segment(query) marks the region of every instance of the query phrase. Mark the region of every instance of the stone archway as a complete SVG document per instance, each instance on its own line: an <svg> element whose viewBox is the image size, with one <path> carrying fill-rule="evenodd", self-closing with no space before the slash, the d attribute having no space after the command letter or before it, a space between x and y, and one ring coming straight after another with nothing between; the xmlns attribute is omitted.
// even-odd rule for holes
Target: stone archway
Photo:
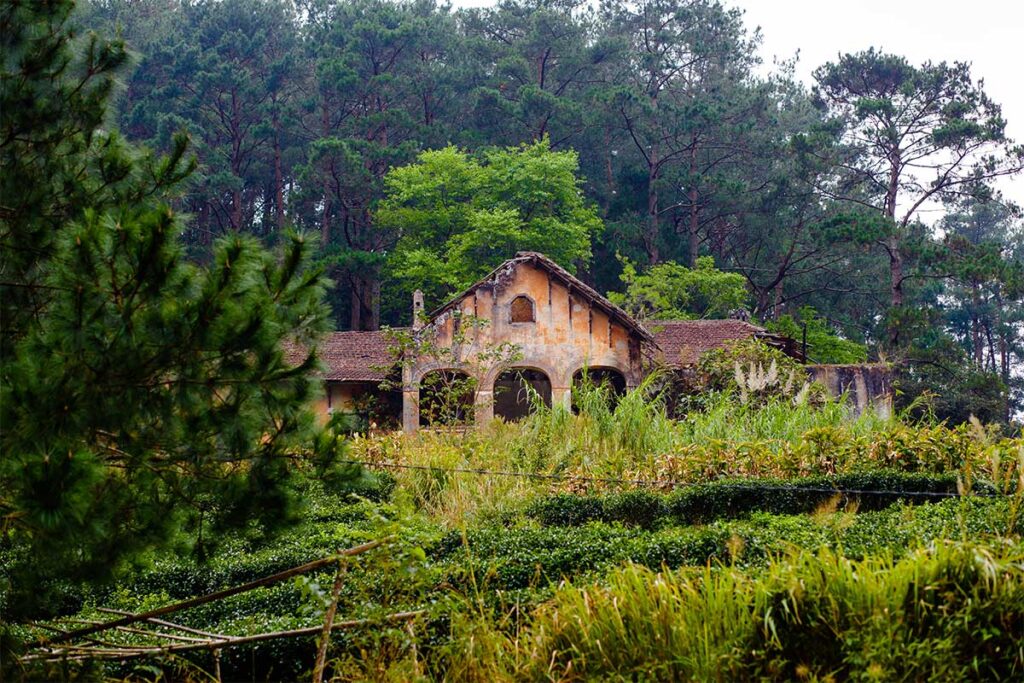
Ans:
<svg viewBox="0 0 1024 683"><path fill-rule="evenodd" d="M550 407L552 403L552 383L550 378L545 372L532 368L517 367L504 370L494 380L493 415L508 421L518 421L533 412L534 402L539 399L545 406Z"/></svg>
<svg viewBox="0 0 1024 683"><path fill-rule="evenodd" d="M584 367L574 373L572 381L572 392L573 396L572 403L573 412L577 412L576 396L577 388L583 385L588 385L599 389L606 394L610 403L610 407L614 408L622 396L626 393L628 386L625 374L616 368L608 367Z"/></svg>
<svg viewBox="0 0 1024 683"><path fill-rule="evenodd" d="M477 381L464 371L451 369L437 369L425 373L419 382L418 410L419 416L419 426L452 426L472 424L474 420Z"/></svg>

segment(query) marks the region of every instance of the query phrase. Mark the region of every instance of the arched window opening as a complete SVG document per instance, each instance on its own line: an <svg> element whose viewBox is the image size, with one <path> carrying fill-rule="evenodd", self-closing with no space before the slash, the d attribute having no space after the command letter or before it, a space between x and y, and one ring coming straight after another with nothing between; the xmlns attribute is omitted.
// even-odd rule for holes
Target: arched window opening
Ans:
<svg viewBox="0 0 1024 683"><path fill-rule="evenodd" d="M602 401L608 408L613 409L617 406L618 402L626 392L626 379L620 371L612 368L584 368L574 373L572 392L572 408L574 413L578 413L586 408L589 401L594 400Z"/></svg>
<svg viewBox="0 0 1024 683"><path fill-rule="evenodd" d="M420 426L430 427L467 425L473 422L476 381L465 373L453 370L436 370L428 373L420 380L419 401Z"/></svg>
<svg viewBox="0 0 1024 683"><path fill-rule="evenodd" d="M546 374L538 370L522 368L513 368L502 373L496 380L494 386L494 415L509 421L518 421L533 412L538 400L548 407L551 406L552 389L550 381Z"/></svg>
<svg viewBox="0 0 1024 683"><path fill-rule="evenodd" d="M535 311L534 302L528 297L524 295L519 295L512 300L510 308L510 322L515 323L522 323L535 322Z"/></svg>

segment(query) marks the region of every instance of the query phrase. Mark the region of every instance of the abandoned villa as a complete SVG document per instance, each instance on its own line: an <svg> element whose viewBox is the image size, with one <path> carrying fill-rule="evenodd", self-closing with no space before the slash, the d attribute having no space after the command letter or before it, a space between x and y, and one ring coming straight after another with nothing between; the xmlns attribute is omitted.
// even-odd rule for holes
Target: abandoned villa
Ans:
<svg viewBox="0 0 1024 683"><path fill-rule="evenodd" d="M740 319L657 321L644 325L541 253L521 252L436 310L425 316L422 294L413 295L413 327L387 331L348 331L331 333L318 347L326 389L318 410L325 414L345 413L355 420L400 423L407 433L432 422L424 406L429 402L430 378L463 379L473 388L466 402L464 418L479 425L496 417L511 421L523 417L537 401L570 407L573 389L586 374L592 381L606 382L616 394L635 387L656 367L681 372L694 365L702 353L736 340L756 338L802 361L805 357L800 343ZM891 408L891 389L885 365L806 365L809 377L822 383L834 395L844 395L858 412L869 408L886 414Z"/></svg>

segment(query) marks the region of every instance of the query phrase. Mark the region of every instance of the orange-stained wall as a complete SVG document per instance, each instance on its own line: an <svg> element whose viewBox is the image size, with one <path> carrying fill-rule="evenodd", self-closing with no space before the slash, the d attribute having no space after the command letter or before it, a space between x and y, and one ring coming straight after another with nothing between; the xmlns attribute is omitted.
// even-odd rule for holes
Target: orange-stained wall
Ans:
<svg viewBox="0 0 1024 683"><path fill-rule="evenodd" d="M494 381L506 367L478 361L479 355L504 343L515 344L521 357L511 366L542 370L552 383L552 400L567 405L574 374L584 367L616 369L624 375L628 386L636 386L645 372L641 365L640 340L600 309L592 306L586 298L571 292L545 270L527 262L515 262L465 296L456 306L463 317L471 316L488 322L484 327L467 331L465 343L458 347L453 346L460 317L451 311L442 314L422 332L434 335L434 344L440 348L454 347L459 361L455 366L472 374L478 381L478 420L490 418L488 406L492 403ZM405 394L405 427L411 431L419 421L415 405L420 379L430 371L443 368L439 362L431 358L419 358L407 367L403 379ZM512 323L509 318L512 299L521 295L529 296L535 303L535 323Z"/></svg>
<svg viewBox="0 0 1024 683"><path fill-rule="evenodd" d="M326 421L333 412L353 412L356 410L355 399L368 390L366 383L350 383L328 382L325 387L324 394L314 402L314 411ZM369 389L372 390L372 384Z"/></svg>

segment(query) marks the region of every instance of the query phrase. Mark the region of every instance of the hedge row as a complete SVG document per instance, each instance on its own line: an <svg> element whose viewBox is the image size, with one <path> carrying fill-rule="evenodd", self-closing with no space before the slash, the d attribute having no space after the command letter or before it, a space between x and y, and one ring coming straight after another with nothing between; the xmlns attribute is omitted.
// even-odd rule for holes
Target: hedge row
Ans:
<svg viewBox="0 0 1024 683"><path fill-rule="evenodd" d="M518 589L544 586L568 577L604 569L628 561L650 567L698 566L717 561L759 566L770 556L781 554L793 547L813 549L821 547L841 548L851 558L886 552L897 554L933 541L948 538L977 538L1021 531L1021 523L1015 530L1007 530L1007 500L972 498L948 500L932 505L912 507L898 506L879 511L821 517L802 515L789 516L756 513L746 520L721 520L700 527L671 527L650 531L597 521L574 527L555 527L526 524L510 527L495 526L447 534L432 554L448 564L453 583L468 579L469 566L477 583L493 589Z"/></svg>
<svg viewBox="0 0 1024 683"><path fill-rule="evenodd" d="M877 471L826 477L809 477L794 479L737 479L690 486L666 494L641 490L603 495L560 494L535 501L525 509L526 516L548 526L576 526L596 521L649 528L667 524L704 524L715 520L737 518L756 512L790 515L811 513L835 501L838 507L853 506L862 511L879 510L899 502L916 503L941 501L941 494L956 494L958 489L957 477L953 474L932 475L891 471ZM974 492L984 495L992 493L991 486L974 486Z"/></svg>

